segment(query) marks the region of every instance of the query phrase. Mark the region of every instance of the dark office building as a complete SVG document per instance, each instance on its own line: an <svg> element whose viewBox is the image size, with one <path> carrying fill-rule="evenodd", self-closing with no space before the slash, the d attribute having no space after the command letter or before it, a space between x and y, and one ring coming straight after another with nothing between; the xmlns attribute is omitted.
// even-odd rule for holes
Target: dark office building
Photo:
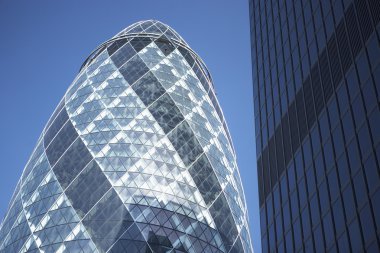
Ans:
<svg viewBox="0 0 380 253"><path fill-rule="evenodd" d="M313 1L301 0L273 1L269 0L250 0L250 10L255 120L262 245L263 252L380 252L380 112L379 108L380 94L380 0L317 0Z"/></svg>

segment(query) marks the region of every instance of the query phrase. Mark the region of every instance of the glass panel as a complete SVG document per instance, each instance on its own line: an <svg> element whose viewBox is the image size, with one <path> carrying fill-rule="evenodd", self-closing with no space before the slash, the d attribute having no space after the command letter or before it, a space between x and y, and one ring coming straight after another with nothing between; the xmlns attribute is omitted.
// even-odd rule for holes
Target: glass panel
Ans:
<svg viewBox="0 0 380 253"><path fill-rule="evenodd" d="M188 50L184 48L179 46L178 49L179 52L181 53L188 63L190 67L192 67L195 61L193 57L191 55Z"/></svg>
<svg viewBox="0 0 380 253"><path fill-rule="evenodd" d="M217 228L221 234L223 241L227 251L228 252L233 244L238 234L235 224L226 199L224 195L225 194L221 194L209 209L211 214L214 219Z"/></svg>
<svg viewBox="0 0 380 253"><path fill-rule="evenodd" d="M159 97L166 92L165 91L165 90L155 76L150 72L147 73L147 74L135 83L132 87L136 93L144 103L147 107L149 105Z"/></svg>
<svg viewBox="0 0 380 253"><path fill-rule="evenodd" d="M107 48L104 45L102 48L97 51L97 52L90 56L91 58L90 63L86 63L88 66L85 72L83 73L87 73L87 77L88 76L92 75L94 71L106 61L109 57L109 55L105 49ZM74 88L74 85L79 87L79 84L83 82L83 81L78 80L82 78L83 78L83 74L72 87ZM72 89L72 92L74 92L78 89ZM82 69L84 66L83 64Z"/></svg>
<svg viewBox="0 0 380 253"><path fill-rule="evenodd" d="M64 98L62 101L61 99L61 101L55 110L53 114L48 122L47 126L45 127L48 128L49 128L52 123L52 121L56 118L57 114L61 112L62 108L64 108L65 104ZM79 79L81 79L80 77Z"/></svg>
<svg viewBox="0 0 380 253"><path fill-rule="evenodd" d="M175 47L164 35L155 41L155 42L158 47L165 55L166 56L170 54L171 52L175 50Z"/></svg>
<svg viewBox="0 0 380 253"><path fill-rule="evenodd" d="M58 116L54 119L49 128L45 131L44 140L44 146L47 147L48 145L57 133L62 127L64 124L69 118L65 108L63 106L63 109L59 112Z"/></svg>
<svg viewBox="0 0 380 253"><path fill-rule="evenodd" d="M124 39L126 38L122 39L121 39L114 42L110 45L107 48L108 54L111 55L115 52L126 43L128 42L128 39Z"/></svg>
<svg viewBox="0 0 380 253"><path fill-rule="evenodd" d="M121 237L113 246L109 251L110 252L118 253L119 252L151 252L148 246L137 225L133 223L133 225L128 228L128 229Z"/></svg>
<svg viewBox="0 0 380 253"><path fill-rule="evenodd" d="M137 52L141 51L141 50L151 43L151 39L147 37L136 37L132 39L130 43Z"/></svg>
<svg viewBox="0 0 380 253"><path fill-rule="evenodd" d="M87 230L90 234L94 242L100 250L102 252L106 252L117 240L133 223L133 219L126 208L123 204L115 191L111 189L84 218L83 223Z"/></svg>
<svg viewBox="0 0 380 253"><path fill-rule="evenodd" d="M148 242L154 253L155 252L167 252L173 249L173 246L167 236L160 235L153 232L154 231L149 231L148 238Z"/></svg>
<svg viewBox="0 0 380 253"><path fill-rule="evenodd" d="M151 26L144 31L147 33L161 34L162 33L158 28L157 26L153 25Z"/></svg>
<svg viewBox="0 0 380 253"><path fill-rule="evenodd" d="M134 27L125 34L129 34L134 33L139 33L143 32L143 28L139 25L138 25Z"/></svg>
<svg viewBox="0 0 380 253"><path fill-rule="evenodd" d="M184 121L175 129L168 135L169 140L170 140L181 158L185 164L187 166L194 162L199 155L203 152L202 148L199 143L187 122Z"/></svg>
<svg viewBox="0 0 380 253"><path fill-rule="evenodd" d="M67 122L58 133L56 136L47 148L46 151L47 156L51 165L54 165L66 150L73 142L78 136L78 135L75 129L70 121L67 121Z"/></svg>
<svg viewBox="0 0 380 253"><path fill-rule="evenodd" d="M140 24L143 29L145 29L149 27L153 24L153 22L148 20L149 21L144 21Z"/></svg>
<svg viewBox="0 0 380 253"><path fill-rule="evenodd" d="M149 71L149 69L141 59L138 55L137 55L133 57L133 58L120 68L121 73L129 84L132 84L147 72Z"/></svg>
<svg viewBox="0 0 380 253"><path fill-rule="evenodd" d="M126 44L121 48L114 54L111 57L111 58L114 63L118 68L121 66L136 54L136 52L129 43L127 44Z"/></svg>
<svg viewBox="0 0 380 253"><path fill-rule="evenodd" d="M159 99L154 103L151 105L149 109L152 114L159 124L163 129L165 133L167 133L177 126L179 122L181 122L184 118L183 116L171 98L168 94L165 94Z"/></svg>
<svg viewBox="0 0 380 253"><path fill-rule="evenodd" d="M85 166L91 161L92 157L87 148L80 138L78 138L62 157L57 164L52 168L55 173L57 178L61 185L64 190Z"/></svg>
<svg viewBox="0 0 380 253"><path fill-rule="evenodd" d="M235 253L244 252L241 240L242 239L238 238L235 243L233 247L230 252L233 253Z"/></svg>
<svg viewBox="0 0 380 253"><path fill-rule="evenodd" d="M18 222L9 232L8 236L6 240L0 242L2 243L0 252L19 252L22 247L29 237L30 233L30 229L24 215L21 215Z"/></svg>
<svg viewBox="0 0 380 253"><path fill-rule="evenodd" d="M66 191L66 194L79 216L83 218L83 217L94 205L111 187L109 182L95 161L92 161L80 175L75 180Z"/></svg>
<svg viewBox="0 0 380 253"><path fill-rule="evenodd" d="M189 168L189 172L202 195L203 198L207 205L211 204L216 198L220 192L221 188L218 181L216 176L205 154L204 154Z"/></svg>

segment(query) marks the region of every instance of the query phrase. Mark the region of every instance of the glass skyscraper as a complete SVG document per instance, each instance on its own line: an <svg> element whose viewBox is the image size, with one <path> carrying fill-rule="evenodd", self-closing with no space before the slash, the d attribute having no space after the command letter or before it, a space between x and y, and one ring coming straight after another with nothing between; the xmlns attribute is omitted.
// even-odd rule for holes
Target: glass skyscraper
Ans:
<svg viewBox="0 0 380 253"><path fill-rule="evenodd" d="M79 73L47 123L19 181L0 229L0 252L195 252L252 252L245 199L231 139L223 115L216 98L210 74L200 58L174 30L161 22L149 20L135 23L98 47L83 64Z"/></svg>
<svg viewBox="0 0 380 253"><path fill-rule="evenodd" d="M380 112L379 108L380 94L380 0L317 0L313 1L295 0L278 1L250 0L251 43L252 53L255 120L262 246L263 252L379 252L380 220Z"/></svg>

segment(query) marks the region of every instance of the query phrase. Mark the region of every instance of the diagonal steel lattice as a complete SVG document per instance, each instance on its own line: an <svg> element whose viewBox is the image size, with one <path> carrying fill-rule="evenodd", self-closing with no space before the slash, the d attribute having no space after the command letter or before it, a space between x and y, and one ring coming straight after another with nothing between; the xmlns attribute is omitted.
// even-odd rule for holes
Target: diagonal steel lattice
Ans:
<svg viewBox="0 0 380 253"><path fill-rule="evenodd" d="M0 227L0 252L252 252L245 199L231 139L221 110L215 96L211 77L201 59L172 28L158 21L148 20L133 24L97 48L88 58L46 125L17 186L8 211Z"/></svg>

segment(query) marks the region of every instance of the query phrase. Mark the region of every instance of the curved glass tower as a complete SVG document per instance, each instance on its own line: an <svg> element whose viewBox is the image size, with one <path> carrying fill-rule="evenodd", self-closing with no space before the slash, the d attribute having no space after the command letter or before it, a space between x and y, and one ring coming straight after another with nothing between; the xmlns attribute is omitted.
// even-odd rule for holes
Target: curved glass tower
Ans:
<svg viewBox="0 0 380 253"><path fill-rule="evenodd" d="M231 139L215 95L210 74L202 61L175 31L158 21L143 21L132 25L98 47L87 59L48 122L26 166L12 198L8 211L0 227L0 252L215 252L252 252L248 224L248 218L244 195Z"/></svg>

